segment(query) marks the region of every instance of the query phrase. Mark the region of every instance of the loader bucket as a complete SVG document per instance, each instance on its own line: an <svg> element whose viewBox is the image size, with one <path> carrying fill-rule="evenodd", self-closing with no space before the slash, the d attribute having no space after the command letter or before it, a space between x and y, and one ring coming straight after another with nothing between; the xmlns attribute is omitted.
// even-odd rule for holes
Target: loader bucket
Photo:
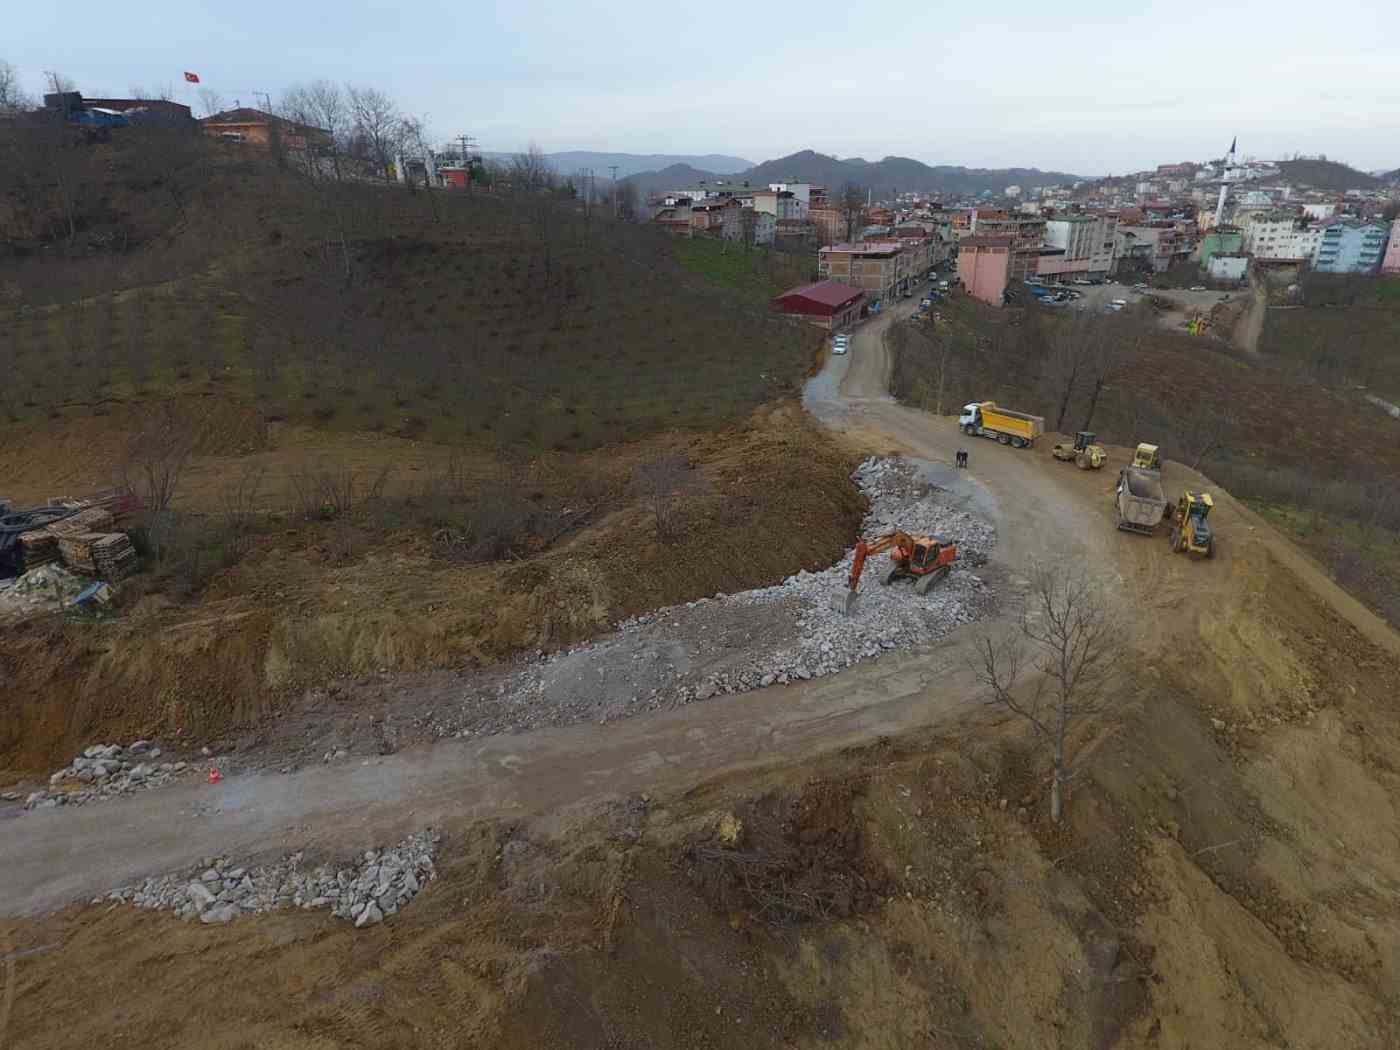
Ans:
<svg viewBox="0 0 1400 1050"><path fill-rule="evenodd" d="M833 610L845 616L851 616L855 614L858 608L858 593L847 588L843 588L833 594L831 600L831 606Z"/></svg>

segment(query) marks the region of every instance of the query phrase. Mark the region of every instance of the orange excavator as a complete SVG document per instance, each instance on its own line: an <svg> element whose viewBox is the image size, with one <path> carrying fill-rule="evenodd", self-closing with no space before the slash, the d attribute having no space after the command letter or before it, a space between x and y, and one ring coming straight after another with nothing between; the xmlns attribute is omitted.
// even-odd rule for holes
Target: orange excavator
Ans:
<svg viewBox="0 0 1400 1050"><path fill-rule="evenodd" d="M853 614L857 606L858 587L866 560L889 549L892 566L880 581L885 586L902 579L913 579L916 594L925 594L948 575L957 554L957 547L942 537L916 536L896 530L871 541L862 540L857 545L847 588L833 596L833 608L848 616Z"/></svg>

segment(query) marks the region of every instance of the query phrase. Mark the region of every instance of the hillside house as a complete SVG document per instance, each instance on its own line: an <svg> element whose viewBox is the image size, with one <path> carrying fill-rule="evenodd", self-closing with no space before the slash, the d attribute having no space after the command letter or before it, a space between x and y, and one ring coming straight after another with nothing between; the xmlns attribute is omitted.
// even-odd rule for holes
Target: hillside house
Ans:
<svg viewBox="0 0 1400 1050"><path fill-rule="evenodd" d="M826 280L791 289L774 299L772 303L774 309L789 316L800 317L823 328L835 330L847 327L859 319L866 297L860 289L840 282Z"/></svg>

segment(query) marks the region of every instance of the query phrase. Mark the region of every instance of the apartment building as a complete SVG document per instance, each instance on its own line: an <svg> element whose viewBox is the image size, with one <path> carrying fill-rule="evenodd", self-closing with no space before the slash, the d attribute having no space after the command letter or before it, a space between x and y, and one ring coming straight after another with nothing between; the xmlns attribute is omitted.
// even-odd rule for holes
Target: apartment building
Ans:
<svg viewBox="0 0 1400 1050"><path fill-rule="evenodd" d="M1313 262L1316 271L1327 273L1360 274L1377 272L1386 252L1391 233L1391 224L1382 222L1369 222L1333 219L1323 225Z"/></svg>
<svg viewBox="0 0 1400 1050"><path fill-rule="evenodd" d="M1098 215L1069 215L1046 220L1044 227L1044 244L1064 251L1061 256L1042 256L1039 272L1069 272L1104 276L1112 270L1115 252L1116 216L1102 214ZM1047 260L1059 260L1047 270Z"/></svg>
<svg viewBox="0 0 1400 1050"><path fill-rule="evenodd" d="M995 306L1003 305L1005 292L1010 279L1013 253L1013 238L1009 236L970 236L958 242L958 271L960 280L969 295Z"/></svg>
<svg viewBox="0 0 1400 1050"><path fill-rule="evenodd" d="M872 300L884 300L892 298L912 279L914 253L897 241L879 241L828 245L820 249L818 255L818 272L821 278L837 281L861 289Z"/></svg>
<svg viewBox="0 0 1400 1050"><path fill-rule="evenodd" d="M1389 275L1400 275L1400 221L1396 221L1392 226L1386 249L1381 266L1381 273Z"/></svg>
<svg viewBox="0 0 1400 1050"><path fill-rule="evenodd" d="M1296 232L1298 224L1298 214L1290 210L1273 210L1262 214L1256 214L1244 229L1243 251L1261 260L1275 261L1302 257L1293 255L1297 244Z"/></svg>

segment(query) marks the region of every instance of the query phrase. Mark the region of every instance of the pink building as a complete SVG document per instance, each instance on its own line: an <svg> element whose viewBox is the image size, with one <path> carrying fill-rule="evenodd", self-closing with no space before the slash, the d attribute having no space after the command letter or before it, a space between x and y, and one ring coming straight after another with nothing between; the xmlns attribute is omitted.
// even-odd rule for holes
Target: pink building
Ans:
<svg viewBox="0 0 1400 1050"><path fill-rule="evenodd" d="M975 236L965 238L958 243L958 276L969 295L996 306L1002 306L1009 276L1013 238L1009 236Z"/></svg>
<svg viewBox="0 0 1400 1050"><path fill-rule="evenodd" d="M1400 275L1400 220L1396 220L1392 225L1387 247L1381 263L1381 273L1388 275Z"/></svg>

